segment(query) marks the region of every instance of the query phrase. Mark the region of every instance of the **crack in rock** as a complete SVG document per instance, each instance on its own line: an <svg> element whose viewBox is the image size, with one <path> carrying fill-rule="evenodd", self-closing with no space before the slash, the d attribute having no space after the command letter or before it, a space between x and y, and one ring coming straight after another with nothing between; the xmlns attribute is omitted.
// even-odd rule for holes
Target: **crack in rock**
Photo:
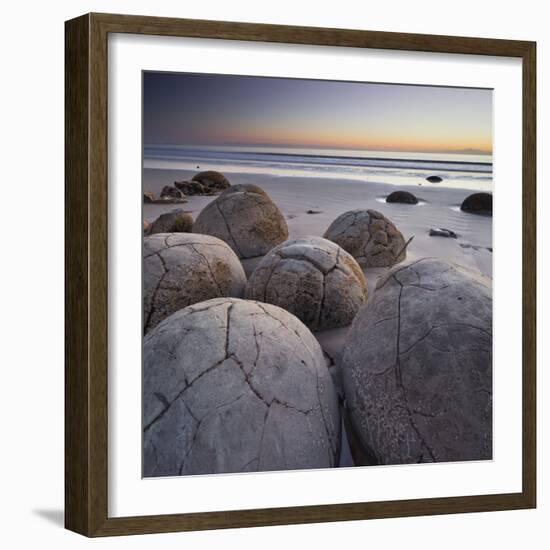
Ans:
<svg viewBox="0 0 550 550"><path fill-rule="evenodd" d="M217 200L216 200L211 203L215 205L223 220L227 230L228 236L232 241L236 251L237 251L240 258L245 258L241 251L239 246L237 244L236 240L232 234L229 224Z"/></svg>
<svg viewBox="0 0 550 550"><path fill-rule="evenodd" d="M234 411L239 415L253 414L250 419L251 427L244 440L252 447L231 458L229 463L232 470L242 462L241 470L260 469L269 450L268 465L275 459L279 470L285 461L291 462L299 458L303 452L313 453L313 449L327 448L329 463L324 451L316 456L324 464L335 466L339 443L330 414L336 414L329 404L323 405L331 396L332 385L324 387L317 369L325 365L320 352L314 353L297 329L287 322L282 312L275 316L269 310L274 307L247 301L242 310L237 308L242 300L216 299L213 303L199 309L219 321L216 347L212 352L212 361L208 360L208 366L192 377L179 380L180 387L171 388L165 384L148 394L148 398L157 400L163 408L143 427L149 446L146 471L161 472L173 471L173 475L184 475L200 468L201 458L212 430L230 414L221 411ZM255 340L247 343L245 363L239 356L241 343L241 310L244 317L251 317L250 309L258 310L255 314L268 318L279 337L286 339L285 332L292 335L300 349L292 353L292 340L285 352L291 358L297 355L306 367L301 376L311 384L311 393L306 400L296 398L295 392L277 391L273 395L263 377L266 368L278 369L278 363L263 365L262 360L266 343L262 338L268 322L253 320L249 333ZM174 368L184 356L187 348L176 348L186 340L168 323L149 337L150 359L156 358L155 339L164 328L164 339L178 340L171 352L162 354L162 361L174 362ZM292 425L293 417L301 432L298 441L286 436L279 424L279 418ZM160 444L165 430L176 430L176 443L167 449L154 447ZM209 384L218 380L223 385L228 384L229 391L223 390L211 400L208 396ZM274 427L266 425L273 419L271 408L279 405ZM281 447L283 453L271 456L273 444ZM161 430L150 431L164 418ZM198 382L211 372L215 372L199 386ZM284 409L303 415L303 420ZM193 368L198 371L206 365L198 364ZM184 326L183 330L192 331L193 326ZM221 303L225 305L225 309L215 310ZM215 370L223 367L218 378ZM221 460L220 468L228 467ZM332 382L327 370L327 382ZM282 381L291 383L293 377ZM206 403L200 400L206 394ZM156 412L159 404L153 402ZM310 344L317 344L313 337ZM189 315L193 313L193 308L189 308ZM270 442L266 447L268 433ZM172 408L177 401L177 409Z"/></svg>

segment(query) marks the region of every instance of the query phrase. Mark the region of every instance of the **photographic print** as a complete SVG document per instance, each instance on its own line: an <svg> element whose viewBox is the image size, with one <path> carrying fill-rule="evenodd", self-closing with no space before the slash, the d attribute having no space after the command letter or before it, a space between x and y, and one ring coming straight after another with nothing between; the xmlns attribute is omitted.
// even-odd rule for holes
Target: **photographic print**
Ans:
<svg viewBox="0 0 550 550"><path fill-rule="evenodd" d="M143 72L143 142L142 379L143 413L142 476L152 477L491 460L493 444L492 296L493 90L485 89L212 74Z"/></svg>

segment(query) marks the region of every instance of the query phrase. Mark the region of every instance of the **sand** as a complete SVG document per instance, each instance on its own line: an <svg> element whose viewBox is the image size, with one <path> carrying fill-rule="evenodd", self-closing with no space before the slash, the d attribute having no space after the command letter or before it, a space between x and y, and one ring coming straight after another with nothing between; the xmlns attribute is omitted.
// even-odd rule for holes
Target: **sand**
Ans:
<svg viewBox="0 0 550 550"><path fill-rule="evenodd" d="M312 235L322 236L332 221L346 211L356 209L374 209L381 212L395 223L406 239L414 237L407 249L407 261L427 256L440 258L468 268L483 276L492 278L492 218L463 212L459 208L464 198L475 191L445 187L445 182L435 184L419 180L420 185L398 187L388 183L316 177L297 177L244 173L225 173L232 184L254 183L264 188L284 214L288 224L290 238ZM179 180L189 180L196 172L177 170L145 169L143 190L159 194L163 186ZM151 222L162 213L179 207L191 213L194 219L215 196L190 196L186 204L178 205L144 204L144 219ZM337 363L343 350L347 328L319 332L315 334L323 348ZM397 188L413 192L419 200L419 205L385 203L385 197ZM365 272L371 296L378 278L388 269L384 268L365 268ZM429 237L429 229L441 227L454 231L459 238ZM341 467L352 465L347 443L344 439ZM248 276L261 258L242 261ZM308 209L317 213L307 213Z"/></svg>
<svg viewBox="0 0 550 550"><path fill-rule="evenodd" d="M415 236L408 248L408 257L412 259L427 256L433 256L454 262L480 272L485 276L492 277L492 253L488 248L492 249L492 218L461 212L459 207L463 199L473 191L445 188L445 183L434 184L424 181L421 186L402 187L414 193L420 201L419 205L387 204L384 199L396 186L382 183L352 180L336 180L329 178L302 177L296 178L234 173L228 175L232 183L256 183L265 189L287 218L290 238L312 235L321 236L336 217L345 211L359 208L379 210L395 223L406 238ZM144 175L144 190L159 194L163 186L178 180L190 179L195 172L146 169ZM209 196L191 196L181 207L196 217L202 208L216 197ZM179 205L144 204L144 218L151 222L162 213L174 209ZM428 236L429 229L439 227L450 229L459 235L457 239ZM364 271L370 283L379 276L380 270L368 269ZM256 262L246 261L245 269L250 272ZM314 214L307 214L308 210L319 211Z"/></svg>

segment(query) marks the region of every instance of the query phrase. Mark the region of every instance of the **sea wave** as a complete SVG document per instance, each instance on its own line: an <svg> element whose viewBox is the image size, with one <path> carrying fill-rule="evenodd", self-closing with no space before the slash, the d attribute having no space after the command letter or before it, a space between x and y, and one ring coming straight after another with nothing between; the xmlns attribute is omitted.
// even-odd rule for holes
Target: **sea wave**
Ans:
<svg viewBox="0 0 550 550"><path fill-rule="evenodd" d="M248 150L230 150L186 149L179 147L144 146L144 161L150 161L157 160L189 162L207 161L228 164L262 166L273 167L316 167L320 169L327 166L332 166L340 168L380 168L411 169L420 170L486 174L492 174L492 162L487 162L458 160L454 160L452 154L446 159L414 158L371 156L355 156L348 154L327 155L323 154L276 152L260 152Z"/></svg>

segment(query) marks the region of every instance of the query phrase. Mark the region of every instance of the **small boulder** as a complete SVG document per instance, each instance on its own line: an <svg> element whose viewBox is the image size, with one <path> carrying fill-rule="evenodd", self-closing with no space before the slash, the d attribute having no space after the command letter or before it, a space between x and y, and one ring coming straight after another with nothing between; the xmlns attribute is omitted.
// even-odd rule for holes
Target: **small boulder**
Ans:
<svg viewBox="0 0 550 550"><path fill-rule="evenodd" d="M462 268L433 258L425 258L404 266L396 267L380 279L369 303L360 309L346 338L342 366L344 389L354 435L360 441L368 464L410 464L420 462L445 462L492 459L492 292L488 279Z"/></svg>
<svg viewBox="0 0 550 550"><path fill-rule="evenodd" d="M145 337L143 347L143 470L146 477L286 470L336 467L339 461L341 434L341 424L337 394L318 342L308 329L293 315L272 305L242 300L225 298L209 300L181 310L166 319Z"/></svg>
<svg viewBox="0 0 550 550"><path fill-rule="evenodd" d="M362 267L386 267L406 259L405 238L391 221L382 214L374 210L353 210L340 215L329 227L323 237L336 243L353 256Z"/></svg>
<svg viewBox="0 0 550 550"><path fill-rule="evenodd" d="M222 191L230 187L230 182L224 175L219 172L215 171L206 171L196 174L191 180L201 184L206 191L207 189L210 194Z"/></svg>
<svg viewBox="0 0 550 550"><path fill-rule="evenodd" d="M389 194L386 198L386 203L394 203L413 204L417 204L418 200L415 195L407 191L395 191Z"/></svg>
<svg viewBox="0 0 550 550"><path fill-rule="evenodd" d="M228 243L240 258L250 258L264 255L275 246L288 238L288 229L284 216L263 189L254 184L232 185L202 210L195 221L194 232L217 237Z"/></svg>
<svg viewBox="0 0 550 550"><path fill-rule="evenodd" d="M426 180L432 183L439 183L443 181L443 180L440 176L432 175L427 177L426 176Z"/></svg>
<svg viewBox="0 0 550 550"><path fill-rule="evenodd" d="M283 308L295 315L312 330L322 330L349 325L360 307L367 299L367 282L361 269L353 257L335 243L319 237L305 237L287 241L274 248L261 260L248 281L245 294L247 298L273 304Z"/></svg>
<svg viewBox="0 0 550 550"><path fill-rule="evenodd" d="M212 298L229 296L238 297L243 296L246 279L242 265L234 253L224 242L210 236L187 233L158 233L144 238L143 251L143 304L144 332L147 332L172 313L189 305Z"/></svg>
<svg viewBox="0 0 550 550"><path fill-rule="evenodd" d="M492 215L493 199L492 194L488 193L481 192L469 195L463 202L461 206L461 210L466 212L480 214L488 215Z"/></svg>
<svg viewBox="0 0 550 550"><path fill-rule="evenodd" d="M174 186L179 190L186 196L199 195L205 195L212 194L215 192L209 192L201 183L193 181L174 181Z"/></svg>
<svg viewBox="0 0 550 550"><path fill-rule="evenodd" d="M182 192L174 187L168 186L164 186L161 192L161 199L164 198L183 199L184 197Z"/></svg>
<svg viewBox="0 0 550 550"><path fill-rule="evenodd" d="M456 239L457 238L457 234L451 230L443 228L431 228L429 231L429 236L434 236L452 238Z"/></svg>
<svg viewBox="0 0 550 550"><path fill-rule="evenodd" d="M190 214L181 209L177 209L170 212L162 214L151 224L149 232L150 234L161 233L188 233L192 231L193 219Z"/></svg>
<svg viewBox="0 0 550 550"><path fill-rule="evenodd" d="M143 202L146 203L152 203L155 201L155 197L154 193L150 192L144 192L143 197Z"/></svg>

